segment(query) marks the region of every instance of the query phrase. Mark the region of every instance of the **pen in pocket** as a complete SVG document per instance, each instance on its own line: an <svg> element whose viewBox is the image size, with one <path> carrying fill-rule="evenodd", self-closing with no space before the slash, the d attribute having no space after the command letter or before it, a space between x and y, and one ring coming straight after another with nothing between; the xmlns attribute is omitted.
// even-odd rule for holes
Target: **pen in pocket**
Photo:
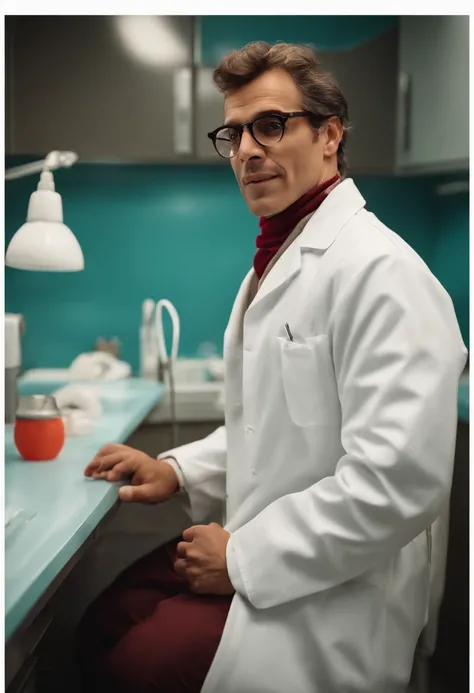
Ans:
<svg viewBox="0 0 474 693"><path fill-rule="evenodd" d="M285 323L285 328L287 333L290 340L290 341L294 341L293 336L290 329L289 325L286 321Z"/></svg>

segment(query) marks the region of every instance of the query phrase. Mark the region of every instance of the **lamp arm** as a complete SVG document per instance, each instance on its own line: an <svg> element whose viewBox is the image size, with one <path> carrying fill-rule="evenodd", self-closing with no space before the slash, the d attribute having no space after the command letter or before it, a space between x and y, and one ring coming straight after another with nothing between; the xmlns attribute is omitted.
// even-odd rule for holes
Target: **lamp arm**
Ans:
<svg viewBox="0 0 474 693"><path fill-rule="evenodd" d="M47 170L51 171L63 167L67 168L72 166L78 160L78 156L75 152L67 151L52 151L47 155L45 159L17 166L7 170L5 173L5 180L12 180L20 178Z"/></svg>

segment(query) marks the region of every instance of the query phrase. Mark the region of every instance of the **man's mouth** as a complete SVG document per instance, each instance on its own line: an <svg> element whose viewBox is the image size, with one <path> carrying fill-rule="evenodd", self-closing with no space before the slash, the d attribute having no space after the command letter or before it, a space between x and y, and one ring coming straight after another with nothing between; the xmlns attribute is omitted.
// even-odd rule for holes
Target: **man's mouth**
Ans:
<svg viewBox="0 0 474 693"><path fill-rule="evenodd" d="M243 178L244 186L257 186L275 179L278 176L269 174L252 174Z"/></svg>

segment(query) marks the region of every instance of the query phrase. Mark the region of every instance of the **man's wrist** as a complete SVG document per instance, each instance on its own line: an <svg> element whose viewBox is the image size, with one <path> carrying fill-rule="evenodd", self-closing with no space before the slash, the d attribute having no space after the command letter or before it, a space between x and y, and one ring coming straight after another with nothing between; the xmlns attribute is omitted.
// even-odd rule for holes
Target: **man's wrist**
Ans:
<svg viewBox="0 0 474 693"><path fill-rule="evenodd" d="M183 473L176 459L172 457L164 457L162 458L158 457L159 461L163 462L170 466L173 470L175 474L177 479L178 485L176 492L177 493L181 492L185 490L185 482Z"/></svg>

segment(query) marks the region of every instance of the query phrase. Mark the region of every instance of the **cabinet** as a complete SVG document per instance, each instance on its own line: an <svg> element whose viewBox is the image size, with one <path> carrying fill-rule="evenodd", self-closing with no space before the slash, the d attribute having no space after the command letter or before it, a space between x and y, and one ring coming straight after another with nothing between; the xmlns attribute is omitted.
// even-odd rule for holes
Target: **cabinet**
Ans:
<svg viewBox="0 0 474 693"><path fill-rule="evenodd" d="M335 75L348 101L351 130L348 140L349 175L463 170L468 168L469 102L469 16L319 16L257 17L209 16L198 18L179 16L47 16L6 16L6 154L42 156L52 149L71 149L77 151L82 162L203 162L227 164L215 152L206 134L223 121L223 96L213 87L212 72L222 55L253 40L313 43L324 67Z"/></svg>
<svg viewBox="0 0 474 693"><path fill-rule="evenodd" d="M195 115L195 137L196 155L199 160L217 163L227 164L229 163L217 154L211 140L207 137L207 133L215 129L224 122L224 98L214 85L213 80L213 76L214 68L197 66L195 73L195 94L196 98Z"/></svg>
<svg viewBox="0 0 474 693"><path fill-rule="evenodd" d="M395 27L346 51L327 51L319 53L322 64L337 80L348 102L350 128L347 145L348 175L393 174L395 159L396 127L396 87L398 64L398 29Z"/></svg>
<svg viewBox="0 0 474 693"><path fill-rule="evenodd" d="M468 169L469 147L469 16L432 16L404 16L400 20L400 60L397 145L397 163L400 170L452 171Z"/></svg>
<svg viewBox="0 0 474 693"><path fill-rule="evenodd" d="M9 693L37 693L38 665L47 635L52 623L52 614L47 604L35 617L23 623L7 642L5 646L5 690Z"/></svg>
<svg viewBox="0 0 474 693"><path fill-rule="evenodd" d="M345 48L318 50L318 54L323 66L336 77L348 102L351 127L348 140L347 153L350 174L393 174L395 160L398 53L398 27L390 26L380 34ZM195 137L197 157L202 160L219 162L223 161L215 152L206 134L223 122L223 97L214 87L212 81L213 67L208 65L196 68L196 130ZM280 39L289 41L296 39L286 35L282 25ZM309 23L317 18L306 18Z"/></svg>
<svg viewBox="0 0 474 693"><path fill-rule="evenodd" d="M144 162L185 160L192 152L192 73L193 19L189 17L129 16L26 16L6 18L6 35L8 47L6 70L7 103L6 122L7 133L6 154L43 155L52 149L70 149L78 152L81 161L128 162Z"/></svg>

